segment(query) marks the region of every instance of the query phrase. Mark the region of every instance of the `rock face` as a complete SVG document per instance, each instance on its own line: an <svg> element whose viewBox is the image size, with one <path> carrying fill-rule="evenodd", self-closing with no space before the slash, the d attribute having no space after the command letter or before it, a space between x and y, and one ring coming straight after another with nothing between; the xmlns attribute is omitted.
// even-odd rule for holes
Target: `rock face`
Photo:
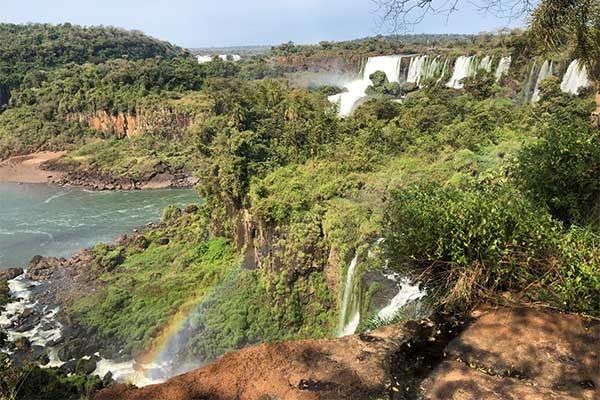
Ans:
<svg viewBox="0 0 600 400"><path fill-rule="evenodd" d="M90 127L103 132L111 134L118 138L133 137L149 133L154 134L158 133L166 138L171 138L181 137L186 129L188 129L193 125L194 117L191 113L167 108L151 109L142 109L132 113L118 113L114 115L110 115L105 111L98 111L92 114L74 114L69 117L72 120L85 123Z"/></svg>
<svg viewBox="0 0 600 400"><path fill-rule="evenodd" d="M136 389L123 385L114 386L96 395L93 400L151 400L234 399L242 400L273 399L291 400L298 399L314 400L325 399L363 399L386 396L391 386L391 375L390 371L391 357L416 336L430 333L433 325L425 320L419 323L388 326L371 332L368 336L356 335L330 340L311 340L266 344L227 354L214 363L198 370L176 377L163 384Z"/></svg>
<svg viewBox="0 0 600 400"><path fill-rule="evenodd" d="M485 312L467 329L449 344L446 350L447 358L421 385L426 399L437 400L512 399L516 400L533 399L596 399L600 397L600 324L588 322L577 316L553 313L530 309L515 310L501 309Z"/></svg>
<svg viewBox="0 0 600 400"><path fill-rule="evenodd" d="M309 340L261 345L225 355L219 360L203 368L176 377L162 384L137 389L126 385L116 385L97 394L93 400L190 400L197 399L232 400L261 399L265 400L378 399L398 400L417 399L440 400L546 400L599 399L600 369L600 323L587 321L577 316L530 309L500 309L479 311L476 320L449 343L440 343L439 327L429 321L413 322L381 328L366 335L356 335L327 340ZM422 367L432 360L437 360L434 368Z"/></svg>

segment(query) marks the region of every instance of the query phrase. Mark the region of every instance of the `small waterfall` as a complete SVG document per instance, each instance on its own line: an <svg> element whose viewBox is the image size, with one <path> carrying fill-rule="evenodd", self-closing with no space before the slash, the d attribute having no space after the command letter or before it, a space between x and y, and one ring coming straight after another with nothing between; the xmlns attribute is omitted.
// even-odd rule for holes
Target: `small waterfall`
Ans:
<svg viewBox="0 0 600 400"><path fill-rule="evenodd" d="M395 314L403 307L409 303L420 299L426 295L426 291L421 290L418 285L412 285L408 279L404 278L399 281L400 287L398 294L392 298L389 304L378 312L377 316L383 320L388 320L394 317Z"/></svg>
<svg viewBox="0 0 600 400"><path fill-rule="evenodd" d="M470 77L475 75L478 67L477 58L474 56L461 56L457 58L455 64L453 74L450 80L446 86L457 89L462 89L464 85L461 81L465 78Z"/></svg>
<svg viewBox="0 0 600 400"><path fill-rule="evenodd" d="M527 79L524 84L522 92L521 97L523 103L528 103L531 99L531 95L533 91L536 80L537 74L537 66L535 61L534 61Z"/></svg>
<svg viewBox="0 0 600 400"><path fill-rule="evenodd" d="M487 72L491 72L492 64L492 59L490 56L486 56L480 61L479 65L479 69L484 70Z"/></svg>
<svg viewBox="0 0 600 400"><path fill-rule="evenodd" d="M499 81L502 77L502 76L507 74L509 71L512 60L512 59L511 55L507 57L501 57L501 58L495 72L496 81Z"/></svg>
<svg viewBox="0 0 600 400"><path fill-rule="evenodd" d="M586 88L591 86L591 85L585 65L580 65L578 60L573 60L570 64L565 74L561 83L561 91L573 94L578 94L579 89L582 87Z"/></svg>
<svg viewBox="0 0 600 400"><path fill-rule="evenodd" d="M539 95L539 87L542 81L553 75L553 62L546 59L542 66L538 75L533 93L531 100L531 102L538 102L540 98Z"/></svg>
<svg viewBox="0 0 600 400"><path fill-rule="evenodd" d="M351 82L345 85L346 92L345 92L328 97L329 101L339 106L339 114L342 116L348 116L352 112L359 100L366 96L365 90L372 84L369 76L378 71L384 72L390 82L400 82L400 75L401 63L403 56L399 55L393 55L387 56L369 57L364 67L363 71L362 78Z"/></svg>
<svg viewBox="0 0 600 400"><path fill-rule="evenodd" d="M338 329L338 336L344 336L353 334L358 326L360 319L360 306L358 297L355 288L355 276L358 263L358 255L357 253L351 262L347 272L344 288L343 298Z"/></svg>

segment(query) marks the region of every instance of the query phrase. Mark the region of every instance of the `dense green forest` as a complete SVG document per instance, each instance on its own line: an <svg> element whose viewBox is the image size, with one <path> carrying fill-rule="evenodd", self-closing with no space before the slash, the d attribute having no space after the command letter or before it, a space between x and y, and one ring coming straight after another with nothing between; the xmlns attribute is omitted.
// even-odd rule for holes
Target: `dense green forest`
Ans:
<svg viewBox="0 0 600 400"><path fill-rule="evenodd" d="M139 174L146 166L162 160L169 165L182 165L199 179L197 190L205 203L186 212L168 207L159 227L144 232L144 243L96 245L89 276L102 282L102 289L76 300L65 312L97 338L114 340L131 356L147 351L173 317L202 303L202 312L193 314L194 335L189 338L189 354L207 362L226 352L264 341L335 336L338 322L340 292L329 278L342 283L349 262L356 253L363 259L358 272L379 271L385 265L420 282L429 294L427 302L436 310L465 312L480 302L543 305L570 312L600 317L600 133L588 123L594 103L589 91L577 96L563 93L554 77L541 84L539 103L520 103L512 90L502 89L491 74L479 73L460 91L431 80L399 102L384 95L365 100L348 118L341 118L326 96L330 89L314 90L296 87L262 56L237 64L218 60L200 65L183 51L141 35L109 28L84 28L60 25L2 26L3 32L15 32L19 39L0 45L0 76L14 89L9 108L0 115L0 158L43 149L68 149L64 160L109 175ZM274 55L321 52L394 52L432 44L464 51L463 47L487 49L523 46L524 36L451 36L443 40L425 36L412 43L377 38L339 44L323 43L318 46L282 45L272 50ZM120 137L96 130L75 115L91 116L101 111L113 116L123 113L139 116L150 113L181 113L192 121L181 130L158 129L136 137ZM373 283L363 290L361 330L402 319L401 313L387 321L378 320L368 305L379 286ZM61 384L80 394L102 383L61 379ZM383 236L383 253L368 261L368 246ZM22 49L36 43L47 51L34 47L29 54ZM11 64L10 52L19 53Z"/></svg>
<svg viewBox="0 0 600 400"><path fill-rule="evenodd" d="M111 59L121 58L135 60L158 57L165 58L184 55L185 51L169 43L151 38L139 31L127 31L123 29L110 27L83 27L66 23L61 25L39 24L18 25L14 24L0 24L0 84L5 84L12 88L19 86L26 73L32 70L49 69L72 63L101 63Z"/></svg>

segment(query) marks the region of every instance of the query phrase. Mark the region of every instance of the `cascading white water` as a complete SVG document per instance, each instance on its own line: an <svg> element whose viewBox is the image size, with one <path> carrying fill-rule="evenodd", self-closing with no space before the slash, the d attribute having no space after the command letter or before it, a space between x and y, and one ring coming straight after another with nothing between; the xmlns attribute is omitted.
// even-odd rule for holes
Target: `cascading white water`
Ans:
<svg viewBox="0 0 600 400"><path fill-rule="evenodd" d="M409 66L406 82L418 84L420 87L424 80L437 77L441 79L446 70L447 60L445 60L443 65L439 57L432 58L428 56L421 55L419 56L412 57Z"/></svg>
<svg viewBox="0 0 600 400"><path fill-rule="evenodd" d="M461 81L465 78L473 76L476 74L478 65L476 56L461 56L457 58L455 64L453 74L450 80L446 86L457 89L462 89L464 85Z"/></svg>
<svg viewBox="0 0 600 400"><path fill-rule="evenodd" d="M491 72L492 64L492 59L490 56L487 56L483 57L479 64L479 69L484 70L488 72Z"/></svg>
<svg viewBox="0 0 600 400"><path fill-rule="evenodd" d="M392 298L389 304L378 312L378 317L383 320L388 320L394 317L394 316L399 310L410 302L415 301L422 298L426 295L426 291L421 290L418 285L412 285L409 280L404 278L399 281L400 287L398 294Z"/></svg>
<svg viewBox="0 0 600 400"><path fill-rule="evenodd" d="M342 116L348 116L353 110L359 100L366 96L365 91L372 83L369 77L374 73L378 71L383 71L386 75L389 82L400 82L400 75L401 61L404 56L398 55L386 56L370 57L365 65L362 78L349 83L344 86L347 91L339 94L333 95L328 98L332 103L338 104L339 108L339 114Z"/></svg>
<svg viewBox="0 0 600 400"><path fill-rule="evenodd" d="M428 56L416 56L411 58L407 75L406 82L419 84L419 83L422 78L424 66Z"/></svg>
<svg viewBox="0 0 600 400"><path fill-rule="evenodd" d="M355 298L356 292L354 289L356 269L358 264L358 253L352 260L348 269L346 276L342 301L342 305L340 313L340 317L338 329L338 336L343 336L350 335L354 333L360 321L360 315L359 306Z"/></svg>
<svg viewBox="0 0 600 400"><path fill-rule="evenodd" d="M585 65L580 65L578 60L573 60L570 64L565 74L561 83L561 91L573 94L577 94L581 87L586 88L591 86L591 82L588 75Z"/></svg>
<svg viewBox="0 0 600 400"><path fill-rule="evenodd" d="M499 81L502 77L502 76L507 74L510 68L511 62L512 62L512 58L513 57L510 56L506 57L501 57L501 58L495 72L496 81Z"/></svg>
<svg viewBox="0 0 600 400"><path fill-rule="evenodd" d="M444 77L447 71L448 67L448 59L444 59L444 61L442 65L440 75L438 79L437 78L437 82L440 82Z"/></svg>
<svg viewBox="0 0 600 400"><path fill-rule="evenodd" d="M553 75L553 62L546 59L541 68L537 78L533 94L530 102L538 102L540 98L539 95L539 88L542 81Z"/></svg>

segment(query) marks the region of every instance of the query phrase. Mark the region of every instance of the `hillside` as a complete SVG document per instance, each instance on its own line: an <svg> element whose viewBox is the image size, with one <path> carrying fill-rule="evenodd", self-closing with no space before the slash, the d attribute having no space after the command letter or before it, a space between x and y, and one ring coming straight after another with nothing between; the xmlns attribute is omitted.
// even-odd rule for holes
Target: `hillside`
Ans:
<svg viewBox="0 0 600 400"><path fill-rule="evenodd" d="M108 60L120 58L134 60L158 57L169 58L185 54L184 50L169 43L152 38L141 32L111 27L84 27L67 23L61 25L39 24L18 25L2 23L0 27L0 87L18 88L29 71L53 69L71 63L81 64L88 63L101 63ZM5 104L7 99L0 93L0 104Z"/></svg>

